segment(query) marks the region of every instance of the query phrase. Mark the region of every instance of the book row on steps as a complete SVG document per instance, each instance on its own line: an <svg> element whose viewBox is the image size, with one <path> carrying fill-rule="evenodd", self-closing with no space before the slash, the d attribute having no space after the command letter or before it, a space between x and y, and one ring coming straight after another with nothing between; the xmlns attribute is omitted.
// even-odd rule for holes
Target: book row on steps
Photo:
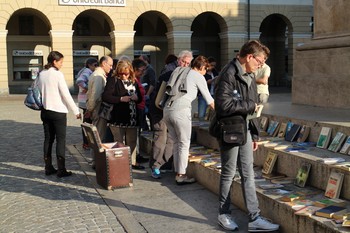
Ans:
<svg viewBox="0 0 350 233"><path fill-rule="evenodd" d="M316 216L327 220L337 227L350 227L350 210L348 210L350 203L346 200L340 199L339 196L342 186L344 178L344 174L334 171L330 173L326 189L324 192L314 188L306 186L307 181L312 164L306 162L301 165L296 173L296 177L288 177L284 174L272 172L278 158L278 154L272 151L269 151L262 167L254 166L255 174L255 183L258 190L279 202L287 205L293 210L296 215L309 216ZM221 171L220 153L216 150L210 149L200 145L195 144L191 144L189 158L189 162L196 162L209 169L212 169L220 173ZM235 180L241 179L237 172Z"/></svg>
<svg viewBox="0 0 350 233"><path fill-rule="evenodd" d="M337 164L345 161L341 166L344 170L350 171L350 162L346 162L344 158L336 155L338 153L348 155L350 154L350 137L341 132L337 132L332 140L332 129L329 127L322 127L320 133L316 142L307 141L311 128L310 126L296 124L290 121L286 122L281 122L274 120L269 120L269 118L265 116L261 116L260 119L260 140L258 144L277 150L282 150L288 152L296 152L307 151L314 147L324 149L328 151L335 152L332 156L328 156L325 158L320 158L319 161L328 164Z"/></svg>
<svg viewBox="0 0 350 233"><path fill-rule="evenodd" d="M298 215L311 217L312 216L323 218L337 227L350 227L350 203L346 200L340 199L339 197L344 178L344 174L339 172L333 171L329 175L325 192L314 188L306 186L307 181L311 167L311 163L305 162L300 166L296 172L296 177L288 177L283 174L273 172L273 168L277 160L278 154L272 151L269 151L262 168L260 167L255 167L255 179L256 187L261 189L264 194L269 196L279 202L287 205L292 208L295 214Z"/></svg>

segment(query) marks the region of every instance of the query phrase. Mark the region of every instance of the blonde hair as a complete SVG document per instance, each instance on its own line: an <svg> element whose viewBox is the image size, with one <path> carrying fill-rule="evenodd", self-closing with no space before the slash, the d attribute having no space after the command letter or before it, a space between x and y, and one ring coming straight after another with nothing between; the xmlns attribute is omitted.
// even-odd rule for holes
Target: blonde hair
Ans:
<svg viewBox="0 0 350 233"><path fill-rule="evenodd" d="M117 64L115 71L114 69L113 77L118 77L116 78L121 79L121 76L120 78L119 73L123 73L125 69L128 69L129 71L129 75L128 79L133 83L135 83L136 79L134 72L134 70L132 64L129 60L119 60Z"/></svg>

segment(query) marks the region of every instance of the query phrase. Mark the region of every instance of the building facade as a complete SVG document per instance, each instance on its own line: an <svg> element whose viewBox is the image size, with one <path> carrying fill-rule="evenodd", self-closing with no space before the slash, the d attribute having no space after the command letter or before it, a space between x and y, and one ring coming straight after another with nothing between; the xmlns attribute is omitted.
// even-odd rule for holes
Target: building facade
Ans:
<svg viewBox="0 0 350 233"><path fill-rule="evenodd" d="M78 71L83 67L85 59L92 56L98 58L104 55L115 57L126 55L133 58L141 54L147 54L150 58L152 65L158 74L163 67L165 57L171 53L177 55L180 51L185 49L193 51L194 55L212 56L216 58L219 66L223 66L234 57L243 43L250 39L259 39L271 49L271 55L267 62L272 67L272 73L270 79L270 86L289 86L293 75L293 54L297 45L312 40L312 31L310 25L313 12L312 0L217 0L213 1L205 0L152 0L38 0L34 1L18 0L0 0L1 5L0 10L0 62L5 65L0 68L0 95L25 93L32 80L45 64L48 53L53 50L59 51L65 55L62 71L70 88L74 92L74 78Z"/></svg>

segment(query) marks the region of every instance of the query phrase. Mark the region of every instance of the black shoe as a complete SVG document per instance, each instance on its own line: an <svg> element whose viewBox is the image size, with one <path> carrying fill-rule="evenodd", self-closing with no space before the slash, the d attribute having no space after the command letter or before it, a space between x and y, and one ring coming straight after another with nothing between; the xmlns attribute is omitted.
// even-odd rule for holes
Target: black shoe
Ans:
<svg viewBox="0 0 350 233"><path fill-rule="evenodd" d="M144 157L140 155L137 155L136 160L138 163L145 163L149 161L149 159Z"/></svg>
<svg viewBox="0 0 350 233"><path fill-rule="evenodd" d="M144 166L140 165L132 165L132 169L139 170L143 170L146 168Z"/></svg>
<svg viewBox="0 0 350 233"><path fill-rule="evenodd" d="M58 173L57 172L57 171L53 166L49 166L51 167L45 168L45 175L48 176L54 174Z"/></svg>
<svg viewBox="0 0 350 233"><path fill-rule="evenodd" d="M65 170L61 171L58 171L57 173L57 177L62 178L63 177L67 177L72 175L72 172L70 171Z"/></svg>

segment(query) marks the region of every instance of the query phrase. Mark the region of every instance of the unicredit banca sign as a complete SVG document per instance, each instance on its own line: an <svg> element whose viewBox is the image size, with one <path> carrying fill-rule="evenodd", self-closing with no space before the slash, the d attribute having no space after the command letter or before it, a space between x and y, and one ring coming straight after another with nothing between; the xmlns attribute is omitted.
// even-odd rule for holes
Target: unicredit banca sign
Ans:
<svg viewBox="0 0 350 233"><path fill-rule="evenodd" d="M126 0L59 0L59 5L76 5L93 6L126 6Z"/></svg>

